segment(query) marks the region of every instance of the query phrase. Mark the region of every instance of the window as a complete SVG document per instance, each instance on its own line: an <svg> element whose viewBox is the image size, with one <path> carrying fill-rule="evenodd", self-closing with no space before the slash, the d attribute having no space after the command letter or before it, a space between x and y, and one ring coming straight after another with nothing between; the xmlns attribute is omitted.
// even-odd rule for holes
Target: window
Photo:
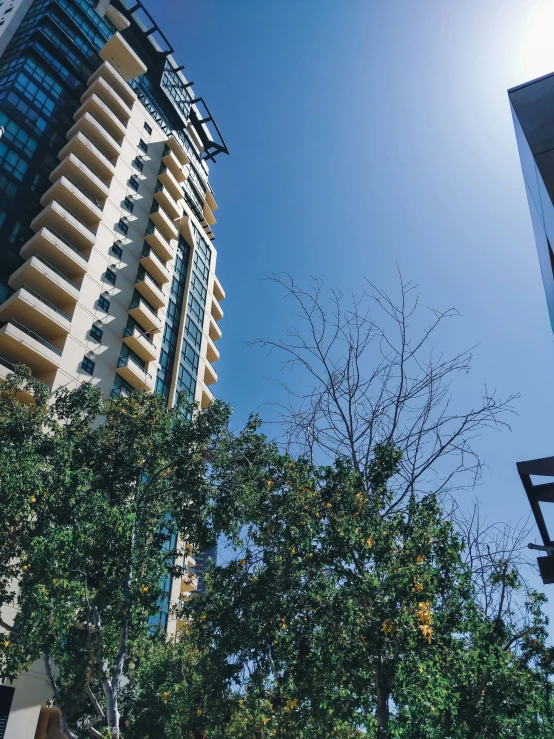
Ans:
<svg viewBox="0 0 554 739"><path fill-rule="evenodd" d="M90 337L96 341L100 342L102 338L103 334L103 331L98 327L99 326L93 325L90 330Z"/></svg>
<svg viewBox="0 0 554 739"><path fill-rule="evenodd" d="M104 276L105 280L109 282L110 284L115 285L116 279L117 276L115 271L110 268L109 267L106 271Z"/></svg>
<svg viewBox="0 0 554 739"><path fill-rule="evenodd" d="M139 142L138 146L141 151L145 153L147 153L148 149L148 145L145 143L143 139L140 139Z"/></svg>
<svg viewBox="0 0 554 739"><path fill-rule="evenodd" d="M136 192L138 191L140 182L139 182L138 178L134 175L132 175L129 180L128 183L129 187L130 187Z"/></svg>
<svg viewBox="0 0 554 739"><path fill-rule="evenodd" d="M125 218L123 216L116 225L116 229L125 235L127 235L128 231L128 223L127 223Z"/></svg>
<svg viewBox="0 0 554 739"><path fill-rule="evenodd" d="M109 312L110 302L104 297L106 296L101 295L98 300L97 304L99 308L105 312Z"/></svg>
<svg viewBox="0 0 554 739"><path fill-rule="evenodd" d="M126 196L122 203L122 207L126 209L127 211L131 213L133 212L134 204L132 200L128 197Z"/></svg>
<svg viewBox="0 0 554 739"><path fill-rule="evenodd" d="M21 227L21 223L20 222L16 222L13 227L10 235L9 240L10 243L14 243L19 232Z"/></svg>
<svg viewBox="0 0 554 739"><path fill-rule="evenodd" d="M114 243L111 248L113 254L120 260L123 254L123 250L119 244L115 243Z"/></svg>
<svg viewBox="0 0 554 739"><path fill-rule="evenodd" d="M86 373L90 375L93 375L95 364L92 360L85 356L82 361L81 364L81 370Z"/></svg>
<svg viewBox="0 0 554 739"><path fill-rule="evenodd" d="M144 129L148 134L152 134L152 130L151 126L147 123L145 121L144 125Z"/></svg>
<svg viewBox="0 0 554 739"><path fill-rule="evenodd" d="M144 163L140 157L136 157L134 161L133 160L133 164L138 171L142 172L144 167Z"/></svg>

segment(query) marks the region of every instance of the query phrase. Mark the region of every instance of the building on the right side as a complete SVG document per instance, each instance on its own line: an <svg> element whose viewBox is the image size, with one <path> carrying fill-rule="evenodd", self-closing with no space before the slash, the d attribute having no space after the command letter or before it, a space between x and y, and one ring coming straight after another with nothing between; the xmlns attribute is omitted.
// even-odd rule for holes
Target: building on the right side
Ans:
<svg viewBox="0 0 554 739"><path fill-rule="evenodd" d="M508 90L525 185L551 324L554 331L554 102L554 73L545 76ZM554 456L517 463L517 469L543 544L529 544L529 548L543 552L537 559L540 574L544 584L554 584L554 531L549 531L543 513L543 506L554 504Z"/></svg>
<svg viewBox="0 0 554 739"><path fill-rule="evenodd" d="M508 91L525 185L551 324L554 331L554 135L554 73L545 76L513 88Z"/></svg>

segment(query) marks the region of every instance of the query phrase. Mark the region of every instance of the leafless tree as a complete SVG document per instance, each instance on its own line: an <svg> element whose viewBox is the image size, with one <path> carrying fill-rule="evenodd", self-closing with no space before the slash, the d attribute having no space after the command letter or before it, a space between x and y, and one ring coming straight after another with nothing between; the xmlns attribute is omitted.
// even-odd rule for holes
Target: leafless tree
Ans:
<svg viewBox="0 0 554 739"><path fill-rule="evenodd" d="M401 468L393 481L395 507L412 494L444 493L473 484L480 479L483 463L473 446L474 439L485 429L505 427L515 395L502 400L485 387L483 395L474 407L458 410L453 397L452 381L470 370L472 355L468 350L448 356L435 348L440 328L459 315L455 309L440 311L429 309L426 325L420 329L411 325L420 323L421 310L415 286L399 279L399 298L395 300L370 282L361 297L348 300L337 290L325 291L322 281L313 279L307 288L300 287L289 275L275 274L268 278L282 289L295 306L296 325L281 339L260 338L250 343L280 357L282 370L292 370L294 382L276 378L286 392L286 399L279 407L279 419L286 445L307 454L316 462L345 458L366 478L376 445L390 443L402 451Z"/></svg>

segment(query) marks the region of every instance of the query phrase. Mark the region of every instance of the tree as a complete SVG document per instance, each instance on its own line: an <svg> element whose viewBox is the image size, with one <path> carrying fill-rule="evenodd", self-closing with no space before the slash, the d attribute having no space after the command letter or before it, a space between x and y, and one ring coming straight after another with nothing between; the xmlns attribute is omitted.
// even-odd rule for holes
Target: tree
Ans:
<svg viewBox="0 0 554 739"><path fill-rule="evenodd" d="M296 322L283 339L259 338L251 345L263 348L281 361L281 369L294 373L294 386L279 379L287 397L279 406L280 435L287 448L298 450L316 462L332 464L336 458L348 460L365 481L377 446L391 444L402 454L395 477L389 481L393 505L400 505L412 494L445 493L475 483L481 475L482 461L472 443L484 429L506 426L506 416L512 409L513 395L502 401L486 389L482 399L470 409L456 408L452 394L453 381L470 370L472 356L469 350L446 356L434 346L442 329L458 315L455 309L441 311L429 309L430 320L423 327L415 286L400 279L400 295L396 301L382 290L368 282L369 292L346 303L340 291L332 290L327 298L321 280L313 280L308 288L302 288L288 275L275 274L270 278L293 303Z"/></svg>
<svg viewBox="0 0 554 739"><path fill-rule="evenodd" d="M410 496L403 510L390 506L396 491L387 488L400 463L400 453L391 446L378 447L364 477L341 459L332 467L316 467L306 460L295 459L268 444L265 458L257 457L258 479L247 506L239 553L226 564L213 568L206 580L207 590L186 603L183 614L189 625L182 645L198 654L200 680L187 704L187 716L175 709L183 727L209 739L278 736L282 737L359 736L428 739L545 736L553 727L550 711L550 681L554 671L542 609L543 597L530 591L520 619L506 605L521 583L514 569L499 560L484 574L496 594L494 612L484 606L460 536L433 493L420 499ZM142 722L137 720L136 739L150 739L154 733L141 733Z"/></svg>
<svg viewBox="0 0 554 739"><path fill-rule="evenodd" d="M17 374L11 374L0 387L0 489L3 493L0 497L0 575L0 615L14 606L16 597L15 583L20 571L20 559L31 528L33 499L41 490L48 473L43 462L51 446L51 440L43 431L46 418L45 403L50 390L32 378L30 371L20 368ZM22 404L17 398L24 392L36 398L36 405ZM0 626L9 630L11 626L0 616Z"/></svg>
<svg viewBox="0 0 554 739"><path fill-rule="evenodd" d="M17 607L17 614L0 650L0 674L10 680L33 661L41 658L52 686L55 705L60 709L62 733L69 739L86 734L99 737L107 729L113 738L121 736L120 691L124 678L129 681L133 665L160 640L153 623L167 595L162 583L184 573L184 542L200 547L214 541L220 521L228 523L234 519L214 498L215 485L223 500L233 501L232 478L217 462L232 452L232 440L225 429L230 409L220 402L205 410L194 410L181 399L174 409L168 411L162 396L140 393L103 402L101 395L87 383L72 391L61 389L47 407L39 391L35 403L23 407L18 400L26 376L16 375L0 392L0 418L3 443L0 449L0 472L7 520L13 521L15 531L1 542L4 552L10 542L16 542L16 560L1 562L1 584L15 574L19 582L17 595L4 591L4 598Z"/></svg>

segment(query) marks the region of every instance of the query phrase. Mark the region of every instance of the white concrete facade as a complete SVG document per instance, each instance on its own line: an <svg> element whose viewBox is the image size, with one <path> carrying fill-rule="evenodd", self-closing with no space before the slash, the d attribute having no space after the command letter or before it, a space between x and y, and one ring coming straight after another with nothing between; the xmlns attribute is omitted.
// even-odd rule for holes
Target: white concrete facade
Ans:
<svg viewBox="0 0 554 739"><path fill-rule="evenodd" d="M196 162L196 173L192 172L189 156L176 137L169 135L158 125L127 82L147 68L119 33L114 34L100 54L104 62L90 78L50 178L51 186L40 200L44 208L32 221L33 236L21 247L22 264L8 280L14 292L0 307L0 359L0 382L10 373L6 363L26 363L35 376L54 391L63 386L72 387L89 380L109 397L118 374L132 387L154 391L179 234L189 243L190 254L169 403L174 400L195 251L198 247L193 231L198 231L211 254L195 398L204 408L213 401L212 387L218 379L213 364L220 358L216 343L222 337L218 323L224 315L220 305L225 295L215 271L217 254L212 242L215 204L205 163ZM39 662L18 679L3 739L59 739L57 712L48 706L52 692ZM13 0L11 17L1 23L7 0L0 0L0 55L29 7L32 0ZM189 177L201 175L205 189L202 223L187 203L182 191ZM124 28L127 21L104 0L96 9ZM190 590L190 580L173 582L172 599L177 599ZM124 343L144 362L144 368L129 358L123 364L120 355ZM16 613L11 608L1 615L10 623ZM129 314L142 328L128 330ZM190 137L200 151L201 143L191 129ZM137 272L142 264L147 273L137 282ZM146 234L149 222L154 223L155 231ZM93 362L92 375L83 370ZM142 172L136 167L137 156L142 163ZM122 218L128 233L121 233ZM173 622L167 632L176 631ZM138 190L129 183L138 182Z"/></svg>

